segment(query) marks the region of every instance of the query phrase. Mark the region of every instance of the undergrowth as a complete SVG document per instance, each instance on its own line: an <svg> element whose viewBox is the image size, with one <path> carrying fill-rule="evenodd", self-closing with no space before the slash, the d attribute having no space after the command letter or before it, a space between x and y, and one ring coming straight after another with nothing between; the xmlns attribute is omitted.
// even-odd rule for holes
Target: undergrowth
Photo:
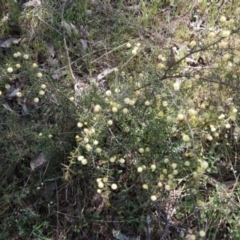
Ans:
<svg viewBox="0 0 240 240"><path fill-rule="evenodd" d="M2 11L0 26L1 51L0 78L1 123L0 152L1 185L0 190L0 239L192 239L239 239L239 150L239 66L240 58L239 17L240 9L237 3L206 1L80 1L18 2L1 0L0 5Z"/></svg>

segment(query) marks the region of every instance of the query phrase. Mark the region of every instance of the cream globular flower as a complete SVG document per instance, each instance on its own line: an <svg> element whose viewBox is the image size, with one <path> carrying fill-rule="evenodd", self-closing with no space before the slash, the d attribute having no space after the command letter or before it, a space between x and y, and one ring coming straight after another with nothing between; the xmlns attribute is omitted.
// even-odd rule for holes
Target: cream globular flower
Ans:
<svg viewBox="0 0 240 240"><path fill-rule="evenodd" d="M12 73L13 72L13 68L12 67L8 67L7 70L8 73Z"/></svg>
<svg viewBox="0 0 240 240"><path fill-rule="evenodd" d="M123 108L122 112L125 114L126 114L130 111L126 108Z"/></svg>
<svg viewBox="0 0 240 240"><path fill-rule="evenodd" d="M17 67L15 68L19 68L17 69L21 68L21 64L17 63L15 66Z"/></svg>
<svg viewBox="0 0 240 240"><path fill-rule="evenodd" d="M230 30L223 30L221 33L222 38L223 37L227 37L230 36L231 32Z"/></svg>
<svg viewBox="0 0 240 240"><path fill-rule="evenodd" d="M45 91L41 90L39 91L39 95L44 95L45 93Z"/></svg>
<svg viewBox="0 0 240 240"><path fill-rule="evenodd" d="M185 116L183 114L179 113L177 116L177 120L181 121L184 120Z"/></svg>
<svg viewBox="0 0 240 240"><path fill-rule="evenodd" d="M17 92L16 96L18 97L22 97L23 96L22 92L18 91L20 92Z"/></svg>
<svg viewBox="0 0 240 240"><path fill-rule="evenodd" d="M125 163L125 159L123 158L121 158L118 160L120 164L124 164Z"/></svg>
<svg viewBox="0 0 240 240"><path fill-rule="evenodd" d="M106 96L109 97L113 94L112 93L110 90L107 90L105 93Z"/></svg>
<svg viewBox="0 0 240 240"><path fill-rule="evenodd" d="M176 82L173 84L173 88L175 91L179 91L180 89L180 88L181 83L180 82Z"/></svg>
<svg viewBox="0 0 240 240"><path fill-rule="evenodd" d="M118 184L113 183L112 185L111 183L111 188L112 190L116 190L118 188L117 185Z"/></svg>
<svg viewBox="0 0 240 240"><path fill-rule="evenodd" d="M165 108L166 107L168 106L168 102L167 101L163 101L162 104Z"/></svg>
<svg viewBox="0 0 240 240"><path fill-rule="evenodd" d="M110 157L109 161L113 163L114 162L116 161L116 156L112 156L114 157Z"/></svg>
<svg viewBox="0 0 240 240"><path fill-rule="evenodd" d="M140 148L138 149L139 153L142 153L140 154L144 153L144 148Z"/></svg>
<svg viewBox="0 0 240 240"><path fill-rule="evenodd" d="M112 112L114 113L118 112L118 108L116 107L112 107Z"/></svg>
<svg viewBox="0 0 240 240"><path fill-rule="evenodd" d="M83 127L83 123L79 122L77 124L78 129L79 128Z"/></svg>
<svg viewBox="0 0 240 240"><path fill-rule="evenodd" d="M99 189L104 188L104 183L101 181L99 181L98 184L98 188L101 188Z"/></svg>
<svg viewBox="0 0 240 240"><path fill-rule="evenodd" d="M38 67L37 63L33 63L32 66L33 68L37 68Z"/></svg>
<svg viewBox="0 0 240 240"><path fill-rule="evenodd" d="M143 168L142 167L138 167L137 170L139 173L143 172Z"/></svg>
<svg viewBox="0 0 240 240"><path fill-rule="evenodd" d="M143 184L142 187L143 189L148 190L148 185L147 184Z"/></svg>
<svg viewBox="0 0 240 240"><path fill-rule="evenodd" d="M112 120L108 120L107 123L110 127L111 126L113 125L113 121Z"/></svg>
<svg viewBox="0 0 240 240"><path fill-rule="evenodd" d="M84 158L85 157L81 155L77 157L77 159L78 161L82 161Z"/></svg>
<svg viewBox="0 0 240 240"><path fill-rule="evenodd" d="M130 42L127 42L126 45L127 48L131 48L131 46L132 46Z"/></svg>
<svg viewBox="0 0 240 240"><path fill-rule="evenodd" d="M152 172L156 170L156 165L155 164L151 164L150 169L151 167Z"/></svg>
<svg viewBox="0 0 240 240"><path fill-rule="evenodd" d="M82 165L87 165L88 162L86 158L85 158L81 161Z"/></svg>
<svg viewBox="0 0 240 240"><path fill-rule="evenodd" d="M28 54L24 54L23 57L26 61L27 60L29 59L29 55Z"/></svg>
<svg viewBox="0 0 240 240"><path fill-rule="evenodd" d="M157 199L156 195L151 195L150 199L152 200L150 201L156 201Z"/></svg>
<svg viewBox="0 0 240 240"><path fill-rule="evenodd" d="M99 154L102 153L102 149L100 148L96 148L96 152Z"/></svg>
<svg viewBox="0 0 240 240"><path fill-rule="evenodd" d="M182 136L182 140L185 142L189 142L190 141L190 137L186 134L183 134Z"/></svg>
<svg viewBox="0 0 240 240"><path fill-rule="evenodd" d="M204 230L200 230L199 233L200 238L201 237L205 237L206 236L206 232Z"/></svg>
<svg viewBox="0 0 240 240"><path fill-rule="evenodd" d="M39 97L38 99L37 97L32 100L36 103L40 102L39 101Z"/></svg>
<svg viewBox="0 0 240 240"><path fill-rule="evenodd" d="M38 72L37 75L38 78L42 78L43 74L40 72Z"/></svg>
<svg viewBox="0 0 240 240"><path fill-rule="evenodd" d="M100 105L96 104L98 105L95 105L93 111L94 113L98 113L101 112L102 109Z"/></svg>

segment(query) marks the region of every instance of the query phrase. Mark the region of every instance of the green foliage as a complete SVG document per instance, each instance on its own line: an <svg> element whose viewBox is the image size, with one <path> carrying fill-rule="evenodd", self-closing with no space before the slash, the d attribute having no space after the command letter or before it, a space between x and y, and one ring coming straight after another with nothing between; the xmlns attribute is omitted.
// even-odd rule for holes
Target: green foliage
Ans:
<svg viewBox="0 0 240 240"><path fill-rule="evenodd" d="M239 191L238 175L239 167L239 82L240 42L238 25L240 12L238 4L222 3L221 7L200 0L195 6L191 1L131 1L80 1L66 2L52 1L31 6L17 4L13 1L0 1L2 12L0 24L1 53L0 68L0 131L0 170L1 174L0 199L0 239L113 239L128 239L132 236L151 239L239 239L238 195Z"/></svg>

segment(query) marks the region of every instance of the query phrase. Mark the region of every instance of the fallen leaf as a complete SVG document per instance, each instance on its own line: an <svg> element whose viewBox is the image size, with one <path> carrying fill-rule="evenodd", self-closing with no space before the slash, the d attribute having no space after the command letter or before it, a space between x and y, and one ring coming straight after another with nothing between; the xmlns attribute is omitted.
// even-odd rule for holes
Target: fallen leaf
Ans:
<svg viewBox="0 0 240 240"><path fill-rule="evenodd" d="M37 157L30 162L30 166L32 171L39 167L43 165L48 161L43 153L40 153Z"/></svg>
<svg viewBox="0 0 240 240"><path fill-rule="evenodd" d="M61 26L66 30L68 35L71 36L72 30L72 26L69 24L64 20L61 21Z"/></svg>
<svg viewBox="0 0 240 240"><path fill-rule="evenodd" d="M17 88L13 90L8 96L10 98L16 97L18 92L19 92L20 88Z"/></svg>
<svg viewBox="0 0 240 240"><path fill-rule="evenodd" d="M29 1L23 4L22 6L23 8L30 7L38 5L41 5L41 1L39 0L31 0L33 1Z"/></svg>
<svg viewBox="0 0 240 240"><path fill-rule="evenodd" d="M11 112L13 112L13 111L7 102L3 103L2 106L6 109Z"/></svg>
<svg viewBox="0 0 240 240"><path fill-rule="evenodd" d="M67 75L67 71L65 71L55 70L52 76L53 79L56 80L60 79L61 77Z"/></svg>
<svg viewBox="0 0 240 240"><path fill-rule="evenodd" d="M20 38L21 39L14 38L11 38L7 39L0 44L0 47L5 48L9 48L12 44L16 44L20 42L19 41L22 39Z"/></svg>
<svg viewBox="0 0 240 240"><path fill-rule="evenodd" d="M108 68L106 69L99 74L98 73L97 80L101 80L102 79L109 74L113 72L115 68L110 69Z"/></svg>

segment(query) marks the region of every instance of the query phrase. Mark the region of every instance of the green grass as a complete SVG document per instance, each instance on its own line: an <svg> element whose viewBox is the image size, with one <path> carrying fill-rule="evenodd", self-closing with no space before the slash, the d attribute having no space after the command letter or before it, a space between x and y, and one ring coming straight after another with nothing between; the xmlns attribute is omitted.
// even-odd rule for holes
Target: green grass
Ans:
<svg viewBox="0 0 240 240"><path fill-rule="evenodd" d="M12 46L1 48L0 73L0 119L1 123L0 150L1 192L0 203L0 239L128 239L132 237L151 240L160 239L239 239L239 233L239 156L239 67L240 58L239 39L239 3L223 3L220 7L202 0L195 4L189 1L130 1L77 1L68 3L53 1L25 8L13 1L0 1L2 12L1 19L8 15L9 19L1 21L0 39L2 44L6 39ZM202 24L193 21L195 14L200 17ZM171 51L171 47L178 47L178 52ZM19 39L17 43L13 43L11 38ZM82 90L76 90L77 84Z"/></svg>

